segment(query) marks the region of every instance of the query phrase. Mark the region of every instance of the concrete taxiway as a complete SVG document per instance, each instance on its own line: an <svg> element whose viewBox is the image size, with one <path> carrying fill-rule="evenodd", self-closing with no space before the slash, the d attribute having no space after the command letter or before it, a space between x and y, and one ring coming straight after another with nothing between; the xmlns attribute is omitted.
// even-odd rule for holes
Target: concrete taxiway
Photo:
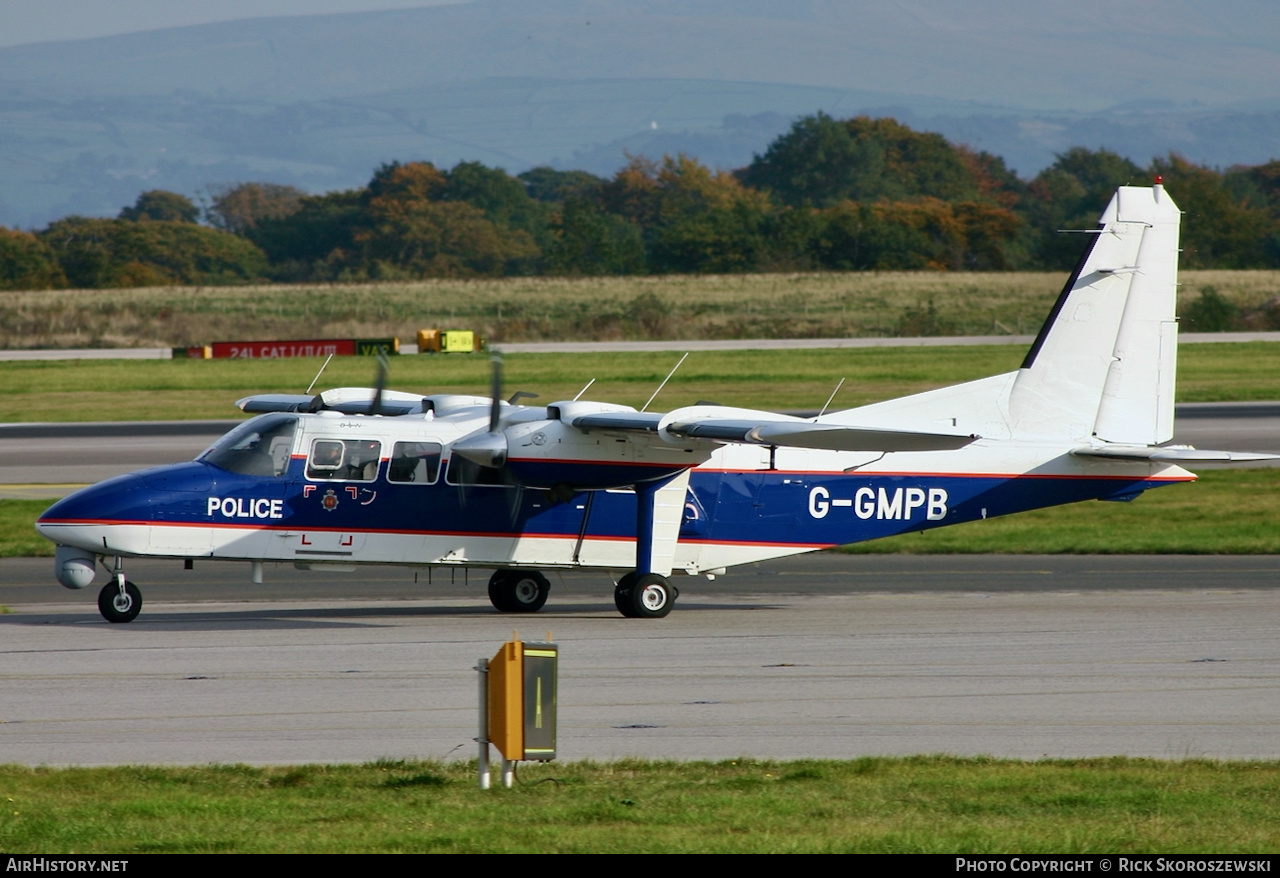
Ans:
<svg viewBox="0 0 1280 878"><path fill-rule="evenodd" d="M670 618L650 622L620 618L600 574L553 576L553 598L537 616L500 615L484 599L484 576L465 583L437 573L431 588L399 569L324 575L268 567L268 586L250 586L245 565L200 565L189 573L173 562L133 562L130 571L148 600L141 616L129 625L110 625L97 617L92 590L70 593L53 584L49 559L0 561L0 689L0 762L61 764L360 761L381 758L471 758L476 750L476 681L472 666L512 636L561 643L559 750L562 759L638 757L693 759L848 757L871 754L954 753L1030 758L1125 754L1169 758L1275 758L1280 755L1280 557L856 557L822 554L748 567L715 581L677 578L683 594Z"/></svg>

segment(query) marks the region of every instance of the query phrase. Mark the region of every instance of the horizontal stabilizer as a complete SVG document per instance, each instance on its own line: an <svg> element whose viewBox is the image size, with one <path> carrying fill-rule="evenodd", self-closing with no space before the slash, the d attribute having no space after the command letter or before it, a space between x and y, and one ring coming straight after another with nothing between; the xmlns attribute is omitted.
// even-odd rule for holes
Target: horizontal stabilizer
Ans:
<svg viewBox="0 0 1280 878"><path fill-rule="evenodd" d="M1176 463L1216 462L1225 463L1244 463L1274 460L1280 460L1280 455L1259 453L1212 450L1200 450L1187 446L1161 447L1139 446L1103 446L1074 449L1071 454L1079 456L1133 460L1145 460Z"/></svg>

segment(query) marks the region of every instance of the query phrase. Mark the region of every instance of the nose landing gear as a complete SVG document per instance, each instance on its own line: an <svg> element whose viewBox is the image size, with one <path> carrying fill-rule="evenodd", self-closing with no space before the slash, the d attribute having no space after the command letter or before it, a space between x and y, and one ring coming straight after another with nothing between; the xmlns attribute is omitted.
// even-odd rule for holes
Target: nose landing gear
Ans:
<svg viewBox="0 0 1280 878"><path fill-rule="evenodd" d="M124 579L123 573L119 571L114 578L103 587L98 596L98 607L103 618L112 623L126 623L132 621L139 614L142 604L142 597L139 589L131 582Z"/></svg>

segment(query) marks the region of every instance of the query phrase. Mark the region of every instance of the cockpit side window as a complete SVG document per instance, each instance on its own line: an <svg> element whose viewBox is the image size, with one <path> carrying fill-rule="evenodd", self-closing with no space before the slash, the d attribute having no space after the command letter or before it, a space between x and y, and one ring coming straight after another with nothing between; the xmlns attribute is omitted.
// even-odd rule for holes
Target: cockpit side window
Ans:
<svg viewBox="0 0 1280 878"><path fill-rule="evenodd" d="M280 477L286 472L291 455L297 421L296 415L268 414L247 421L224 436L197 458L225 470L243 475Z"/></svg>
<svg viewBox="0 0 1280 878"><path fill-rule="evenodd" d="M307 464L306 475L308 479L317 480L372 481L377 478L380 460L381 443L375 440L353 439L315 439L312 444Z"/></svg>
<svg viewBox="0 0 1280 878"><path fill-rule="evenodd" d="M429 442L398 442L394 444L388 470L388 480L392 482L410 482L418 484L433 484L437 479L443 447L439 443Z"/></svg>

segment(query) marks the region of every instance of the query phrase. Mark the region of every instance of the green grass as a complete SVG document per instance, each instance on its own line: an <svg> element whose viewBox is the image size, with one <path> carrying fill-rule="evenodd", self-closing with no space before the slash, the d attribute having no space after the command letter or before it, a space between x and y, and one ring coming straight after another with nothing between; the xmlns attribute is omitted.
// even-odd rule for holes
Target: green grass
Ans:
<svg viewBox="0 0 1280 878"><path fill-rule="evenodd" d="M1090 501L851 545L840 550L853 553L906 554L1000 553L1022 554L1280 554L1280 531L1274 524L1280 517L1280 468L1205 470L1196 483L1174 485L1150 491L1129 503ZM53 555L53 546L34 532L34 522L51 500L0 500L0 557Z"/></svg>
<svg viewBox="0 0 1280 878"><path fill-rule="evenodd" d="M25 361L0 363L0 422L225 419L240 415L233 405L236 398L255 393L304 392L324 361L306 358L264 361L212 360ZM702 400L757 408L816 409L823 405L841 377L847 380L833 404L843 409L1016 369L1026 352L1018 346L703 352L692 353L653 405L663 411ZM538 393L542 402L572 398L594 377L588 399L642 406L680 357L678 353L508 354L504 359L506 394L522 389ZM1178 399L1183 402L1280 399L1280 344L1259 343L1187 345L1180 349ZM411 392L488 393L490 364L485 355L401 356L391 359L390 387ZM332 360L316 388L372 385L374 365L369 358L347 357Z"/></svg>
<svg viewBox="0 0 1280 878"><path fill-rule="evenodd" d="M34 529L35 521L53 501L49 500L34 500L0 499L0 557L24 557L53 556L54 545L42 537Z"/></svg>
<svg viewBox="0 0 1280 878"><path fill-rule="evenodd" d="M1034 334L1066 279L1066 272L856 272L596 278L525 278L276 286L0 292L0 348L57 347L145 347L205 344L216 340L396 336L411 342L419 328L474 329L491 341L640 338L755 338L852 336ZM1280 293L1280 271L1189 271L1181 273L1180 303L1185 307L1207 285L1239 307L1255 307Z"/></svg>
<svg viewBox="0 0 1280 878"><path fill-rule="evenodd" d="M682 852L727 853L855 852L1034 853L1272 853L1280 846L1280 762L1159 761L1123 758L1026 762L941 757L867 758L846 761L679 763L577 763L521 766L521 784L511 790L476 790L474 764L401 762L260 768L236 765L193 768L130 767L49 769L0 765L0 850L18 853L412 852L601 853Z"/></svg>
<svg viewBox="0 0 1280 878"><path fill-rule="evenodd" d="M135 420L231 418L239 414L233 405L236 398L253 393L305 391L324 362L321 358L271 360L37 361L0 363L0 378L7 391L0 400L0 421ZM845 350L699 352L690 356L654 404L661 410L708 399L728 404L819 409L841 377L849 378L836 403L846 407L1015 368L1023 353L1013 348L956 348L937 349ZM572 398L594 377L589 398L641 407L680 358L678 352L611 354L510 354L504 358L505 393L523 389L538 393L542 402ZM425 393L488 393L490 358L474 355L427 356L393 357L389 385L400 390ZM369 358L334 358L316 388L372 385L374 364Z"/></svg>

